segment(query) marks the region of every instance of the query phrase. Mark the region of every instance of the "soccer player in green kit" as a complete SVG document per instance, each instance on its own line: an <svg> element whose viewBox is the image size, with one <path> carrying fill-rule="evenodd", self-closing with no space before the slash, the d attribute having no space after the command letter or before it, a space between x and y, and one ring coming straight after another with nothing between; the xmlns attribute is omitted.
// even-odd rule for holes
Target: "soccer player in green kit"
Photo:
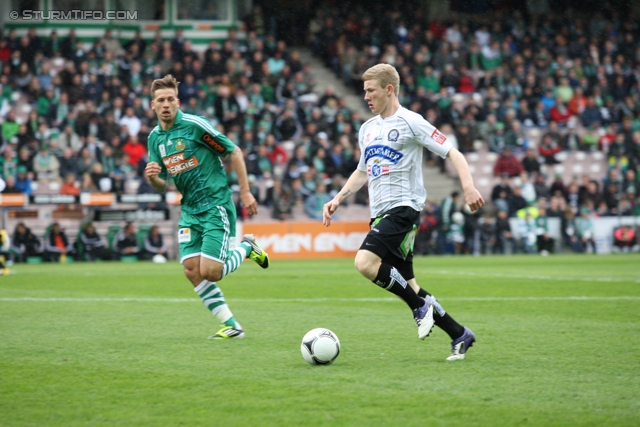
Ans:
<svg viewBox="0 0 640 427"><path fill-rule="evenodd" d="M236 212L221 157L229 156L231 164L237 174L240 188L240 200L251 216L257 214L257 203L250 191L246 169L241 150L223 134L215 130L205 118L185 113L179 110L178 83L173 76L168 75L163 78L154 80L151 86L151 105L157 115L159 123L150 133L148 139L149 162L145 170L145 175L159 192L167 188L167 179L170 175L182 196L178 238L180 249L180 260L184 267L185 274L206 306L222 323L220 330L209 338L217 339L244 338L244 332L227 305L222 292L216 282L237 269L245 258L249 257L264 269L269 265L268 254L260 248L252 235L245 235L237 248L229 251L230 239L235 238Z"/></svg>

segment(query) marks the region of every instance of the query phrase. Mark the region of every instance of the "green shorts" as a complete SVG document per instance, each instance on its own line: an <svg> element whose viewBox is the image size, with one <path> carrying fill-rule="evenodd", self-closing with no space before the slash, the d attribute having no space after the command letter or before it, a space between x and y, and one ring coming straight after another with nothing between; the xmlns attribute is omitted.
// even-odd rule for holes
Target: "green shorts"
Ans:
<svg viewBox="0 0 640 427"><path fill-rule="evenodd" d="M208 211L197 214L190 214L183 211L179 223L178 239L180 251L180 262L183 263L185 259L198 256L202 256L222 263L226 261L231 239L236 237L236 215L235 206L231 202L224 206L216 206Z"/></svg>

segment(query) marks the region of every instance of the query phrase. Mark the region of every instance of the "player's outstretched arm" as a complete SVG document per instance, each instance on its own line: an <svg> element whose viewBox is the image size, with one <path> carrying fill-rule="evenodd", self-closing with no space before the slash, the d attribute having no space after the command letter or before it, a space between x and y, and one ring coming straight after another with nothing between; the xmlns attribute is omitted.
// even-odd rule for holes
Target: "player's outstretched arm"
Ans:
<svg viewBox="0 0 640 427"><path fill-rule="evenodd" d="M368 181L367 173L360 170L356 169L352 174L340 192L330 201L323 206L323 223L325 226L329 226L331 222L331 216L337 209L340 204L358 191Z"/></svg>
<svg viewBox="0 0 640 427"><path fill-rule="evenodd" d="M163 179L158 176L162 169L160 165L156 162L149 162L145 168L144 174L149 180L151 184L157 191L161 192L165 191L167 185L167 181Z"/></svg>
<svg viewBox="0 0 640 427"><path fill-rule="evenodd" d="M447 155L450 159L459 176L465 197L465 202L469 207L472 212L477 210L482 207L485 203L479 191L475 188L468 164L464 156L455 148L451 148Z"/></svg>
<svg viewBox="0 0 640 427"><path fill-rule="evenodd" d="M250 189L246 167L243 157L242 152L239 147L235 147L231 153L230 158L233 167L237 175L240 188L240 198L242 205L246 208L249 215L255 215L258 211L257 203L254 197L250 191Z"/></svg>

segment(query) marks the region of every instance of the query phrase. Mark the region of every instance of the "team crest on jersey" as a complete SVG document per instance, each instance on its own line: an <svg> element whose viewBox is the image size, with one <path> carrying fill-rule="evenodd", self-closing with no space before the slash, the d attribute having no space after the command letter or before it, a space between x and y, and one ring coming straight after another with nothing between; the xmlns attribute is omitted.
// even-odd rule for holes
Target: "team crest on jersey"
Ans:
<svg viewBox="0 0 640 427"><path fill-rule="evenodd" d="M363 144L366 144L370 142L371 138L371 134L369 133L367 133L365 137L363 142L365 143Z"/></svg>
<svg viewBox="0 0 640 427"><path fill-rule="evenodd" d="M368 165L367 168L368 175L374 178L378 178L380 176L384 175L388 175L390 172L390 165L387 164L381 165L378 160L374 160L374 162L372 165Z"/></svg>
<svg viewBox="0 0 640 427"><path fill-rule="evenodd" d="M398 140L399 136L399 131L396 129L392 129L388 134L388 140L391 142L395 142Z"/></svg>
<svg viewBox="0 0 640 427"><path fill-rule="evenodd" d="M431 136L432 139L437 143L441 145L447 140L446 136L437 129L435 129Z"/></svg>
<svg viewBox="0 0 640 427"><path fill-rule="evenodd" d="M164 144L160 144L159 146L159 150L162 157L165 157L166 155L166 149Z"/></svg>
<svg viewBox="0 0 640 427"><path fill-rule="evenodd" d="M177 139L175 143L175 149L178 151L183 151L185 148L185 144L183 139L181 138L179 139Z"/></svg>
<svg viewBox="0 0 640 427"><path fill-rule="evenodd" d="M181 243L186 243L191 241L191 237L190 228L180 228L178 234L178 242Z"/></svg>
<svg viewBox="0 0 640 427"><path fill-rule="evenodd" d="M372 145L367 147L365 151L365 161L367 164L370 159L375 159L377 158L391 161L393 164L397 164L402 158L404 154L390 147L383 145Z"/></svg>

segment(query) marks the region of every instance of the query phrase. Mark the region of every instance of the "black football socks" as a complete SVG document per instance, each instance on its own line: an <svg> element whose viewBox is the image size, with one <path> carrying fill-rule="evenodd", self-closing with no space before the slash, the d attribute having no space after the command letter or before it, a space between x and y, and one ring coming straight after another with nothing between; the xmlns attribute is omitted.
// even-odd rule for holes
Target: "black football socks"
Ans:
<svg viewBox="0 0 640 427"><path fill-rule="evenodd" d="M439 309L434 309L434 313L433 316L435 324L443 330L449 335L452 340L454 340L460 337L464 334L464 327L458 323L440 306ZM435 301L435 297L434 297L426 291L420 287L418 294L421 298L425 298L430 295ZM436 304L439 306L439 303Z"/></svg>
<svg viewBox="0 0 640 427"><path fill-rule="evenodd" d="M396 268L386 263L382 263L379 269L377 277L372 281L377 285L402 298L409 306L412 310L416 310L424 305L424 300L416 294Z"/></svg>

